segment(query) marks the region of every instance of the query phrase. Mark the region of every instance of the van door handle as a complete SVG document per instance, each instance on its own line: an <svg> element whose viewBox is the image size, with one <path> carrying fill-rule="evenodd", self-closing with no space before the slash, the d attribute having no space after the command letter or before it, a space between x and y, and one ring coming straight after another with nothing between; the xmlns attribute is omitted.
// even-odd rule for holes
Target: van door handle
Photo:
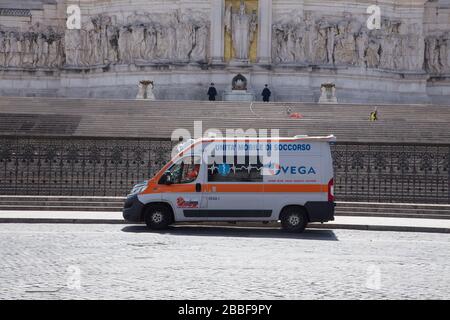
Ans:
<svg viewBox="0 0 450 320"><path fill-rule="evenodd" d="M201 185L200 183L196 183L195 189L196 187L196 192L201 192L201 188L202 190Z"/></svg>

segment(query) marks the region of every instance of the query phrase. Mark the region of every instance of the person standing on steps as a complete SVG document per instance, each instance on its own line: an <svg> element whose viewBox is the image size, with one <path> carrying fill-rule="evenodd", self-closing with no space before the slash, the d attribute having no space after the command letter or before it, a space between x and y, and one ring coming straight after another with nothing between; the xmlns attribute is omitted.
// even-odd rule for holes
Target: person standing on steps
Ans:
<svg viewBox="0 0 450 320"><path fill-rule="evenodd" d="M369 118L370 121L377 121L378 119L378 114L377 107L375 107L375 109L370 113Z"/></svg>
<svg viewBox="0 0 450 320"><path fill-rule="evenodd" d="M217 92L216 88L214 87L214 83L211 83L211 86L209 88L208 93L207 93L209 97L209 101L214 101L216 100Z"/></svg>
<svg viewBox="0 0 450 320"><path fill-rule="evenodd" d="M265 84L265 88L263 90L261 96L262 94L263 100L264 102L268 102L270 101L271 91L269 89L267 84Z"/></svg>

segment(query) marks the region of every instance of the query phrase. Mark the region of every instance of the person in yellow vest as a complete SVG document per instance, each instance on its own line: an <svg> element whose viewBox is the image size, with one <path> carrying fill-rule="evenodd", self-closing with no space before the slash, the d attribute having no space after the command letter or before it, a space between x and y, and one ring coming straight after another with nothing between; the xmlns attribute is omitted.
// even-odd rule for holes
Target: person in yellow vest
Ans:
<svg viewBox="0 0 450 320"><path fill-rule="evenodd" d="M371 112L369 118L370 121L377 121L378 119L377 112L377 108L375 107L374 111Z"/></svg>

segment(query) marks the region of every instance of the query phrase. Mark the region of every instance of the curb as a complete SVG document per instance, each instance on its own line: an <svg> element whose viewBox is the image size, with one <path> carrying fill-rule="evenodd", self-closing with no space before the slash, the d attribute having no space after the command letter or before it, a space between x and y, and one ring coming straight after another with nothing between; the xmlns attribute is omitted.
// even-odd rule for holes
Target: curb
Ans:
<svg viewBox="0 0 450 320"><path fill-rule="evenodd" d="M347 229L352 230L375 231L380 231L403 232L413 232L436 233L450 233L450 228L425 227L413 226L400 226L378 225L363 225L341 224L328 224L316 225L312 224L306 228L323 229Z"/></svg>
<svg viewBox="0 0 450 320"><path fill-rule="evenodd" d="M344 224L338 224L329 223L325 224L311 224L306 228L313 229L342 229L349 230L372 231L410 232L439 233L450 233L450 228L425 227L413 226L400 226L378 225L366 225ZM128 225L137 223L130 223L120 219L85 219L45 218L0 218L0 223L19 223L42 224L121 224ZM235 224L223 223L181 223L178 225L216 226L229 227L237 226L241 227L274 228L279 228L278 224L265 224L239 223Z"/></svg>
<svg viewBox="0 0 450 320"><path fill-rule="evenodd" d="M81 219L59 218L0 218L0 223L27 223L34 224L32 223L39 224L52 224L50 223L57 224L130 224L123 220L117 219Z"/></svg>

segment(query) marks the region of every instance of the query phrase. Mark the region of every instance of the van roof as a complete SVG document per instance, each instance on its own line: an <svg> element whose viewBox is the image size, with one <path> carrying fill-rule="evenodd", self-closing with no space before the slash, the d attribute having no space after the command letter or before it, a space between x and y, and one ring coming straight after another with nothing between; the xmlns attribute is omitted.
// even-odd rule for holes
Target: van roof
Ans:
<svg viewBox="0 0 450 320"><path fill-rule="evenodd" d="M281 141L285 142L302 141L318 141L331 142L336 141L336 137L334 135L322 136L297 135L293 137L250 137L246 136L226 137L213 137L193 139L189 139L183 142L180 142L177 147L178 151L180 152L193 145L200 142L229 141Z"/></svg>
<svg viewBox="0 0 450 320"><path fill-rule="evenodd" d="M284 141L288 142L295 141L325 141L329 142L336 141L336 137L334 135L322 136L297 135L293 137L250 137L246 136L238 137L240 136L234 137L217 137L201 138L194 140L195 142L202 141L206 142L221 141L259 141L257 140L269 141L273 140L276 141Z"/></svg>

